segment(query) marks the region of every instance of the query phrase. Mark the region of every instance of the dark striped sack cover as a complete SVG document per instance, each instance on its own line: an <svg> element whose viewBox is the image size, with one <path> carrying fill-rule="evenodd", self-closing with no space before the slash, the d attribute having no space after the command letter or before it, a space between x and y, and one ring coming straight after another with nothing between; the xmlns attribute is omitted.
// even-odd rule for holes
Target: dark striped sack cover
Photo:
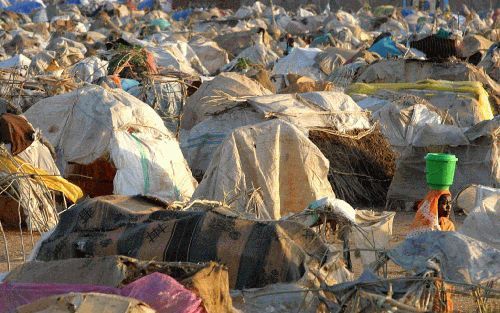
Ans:
<svg viewBox="0 0 500 313"><path fill-rule="evenodd" d="M410 42L410 47L416 49L425 53L428 59L446 59L458 55L457 48L457 44L456 40L452 39L441 38L435 35L431 35L419 40Z"/></svg>
<svg viewBox="0 0 500 313"><path fill-rule="evenodd" d="M106 196L86 200L74 206L62 214L59 224L49 238L42 243L37 256L38 260L46 261L61 259L113 255L123 255L144 260L167 261L200 262L214 261L227 265L229 272L230 288L236 289L261 287L272 283L297 281L303 276L308 264L323 264L327 253L327 248L316 233L298 223L289 221L257 221L231 217L218 213L216 209L191 211L171 211L140 197Z"/></svg>

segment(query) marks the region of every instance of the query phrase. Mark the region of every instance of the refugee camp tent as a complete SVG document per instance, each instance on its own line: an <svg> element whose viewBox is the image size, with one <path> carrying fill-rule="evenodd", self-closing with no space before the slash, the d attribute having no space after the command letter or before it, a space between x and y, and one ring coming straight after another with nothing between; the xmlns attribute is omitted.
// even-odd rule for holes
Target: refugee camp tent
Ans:
<svg viewBox="0 0 500 313"><path fill-rule="evenodd" d="M277 118L291 123L306 131L324 129L333 130L345 133L357 129L367 129L371 127L367 114L361 110L348 95L338 92L307 92L298 94L267 95L251 97L245 97L236 107L221 112L206 119L192 128L189 132L185 131L181 133L181 147L191 168L198 177L203 176L216 149L233 130L239 127L254 124L270 119Z"/></svg>
<svg viewBox="0 0 500 313"><path fill-rule="evenodd" d="M195 76L208 74L208 71L204 68L194 52L195 51L189 50L187 43L183 44L166 43L160 46L147 46L145 47L153 56L156 63L161 70L165 72L173 71L174 72L179 72Z"/></svg>
<svg viewBox="0 0 500 313"><path fill-rule="evenodd" d="M180 135L180 146L194 176L199 181L201 181L210 163L215 152L220 145L231 132L238 128L243 126L256 124L264 121L262 114L250 108L238 106L223 113L210 116L190 129L189 131L181 130Z"/></svg>
<svg viewBox="0 0 500 313"><path fill-rule="evenodd" d="M309 92L297 94L284 94L253 97L247 99L247 101L257 112L261 112L266 118L277 118L292 123L298 127L306 130L319 129L332 129L341 132L346 132L357 129L367 129L371 127L367 114L347 95L341 92L325 92Z"/></svg>
<svg viewBox="0 0 500 313"><path fill-rule="evenodd" d="M322 80L326 78L326 75L322 72L317 64L315 59L318 54L323 51L316 48L301 48L297 47L292 50L290 54L284 57L277 61L273 68L272 75L275 76L291 74L295 74L304 75L308 77L312 78L316 80Z"/></svg>
<svg viewBox="0 0 500 313"><path fill-rule="evenodd" d="M500 190L497 188L473 185L460 192L457 198L457 205L467 212L467 216L459 230L460 233L472 238L482 241L497 249L500 249L500 244L499 239L498 228L500 209Z"/></svg>
<svg viewBox="0 0 500 313"><path fill-rule="evenodd" d="M279 58L277 54L270 49L265 46L263 42L259 42L254 45L247 48L240 53L229 63L221 68L221 71L230 71L238 67L239 64L242 60L254 66L262 66L266 68L270 67L274 62L275 60Z"/></svg>
<svg viewBox="0 0 500 313"><path fill-rule="evenodd" d="M239 31L237 32L230 32L216 36L213 40L223 49L228 52L230 59L231 59L240 53L249 46L247 45L252 42L251 39L254 32L252 31Z"/></svg>
<svg viewBox="0 0 500 313"><path fill-rule="evenodd" d="M26 112L26 117L35 127L39 128L56 149L58 154L58 165L64 175L71 175L71 164L87 165L91 168L96 161L101 161L100 166L108 165L97 172L103 174L111 172L114 193L132 195L142 194L154 196L169 201L184 200L189 199L196 185L176 140L165 127L161 119L152 108L134 97L121 90L107 90L97 86L88 86L70 93L45 99L37 103ZM93 190L92 184L88 190ZM117 171L113 173L113 166Z"/></svg>
<svg viewBox="0 0 500 313"><path fill-rule="evenodd" d="M219 47L217 43L213 41L208 40L201 36L194 36L189 42L189 44L195 52L203 65L212 76L223 66L229 62L228 55L226 51Z"/></svg>
<svg viewBox="0 0 500 313"><path fill-rule="evenodd" d="M102 77L107 76L108 62L100 59L95 56L93 57L87 58L73 65L69 70L72 75L78 80L91 83Z"/></svg>
<svg viewBox="0 0 500 313"><path fill-rule="evenodd" d="M389 241L391 238L393 230L393 223L396 212L387 212L389 211L378 212L367 210L356 210L356 226L352 228L352 239L354 243L354 248L359 250L360 257L364 268L368 267L380 257L379 253L380 251L389 249Z"/></svg>
<svg viewBox="0 0 500 313"><path fill-rule="evenodd" d="M165 125L169 131L176 135L178 133L180 126L180 120L186 100L187 89L185 83L180 77L172 76L153 76L149 82L142 82L144 83L133 87L126 91L151 106L164 121Z"/></svg>
<svg viewBox="0 0 500 313"><path fill-rule="evenodd" d="M389 141L392 147L396 152L400 152L405 149L408 145L412 145L416 133L422 128L428 127L429 124L453 124L452 116L460 117L464 116L464 120L467 118L472 125L476 124L470 120L471 116L467 114L460 114L455 109L455 114L439 110L426 100L417 96L403 92L380 91L357 102L359 105L372 111L372 120L378 122L384 135Z"/></svg>
<svg viewBox="0 0 500 313"><path fill-rule="evenodd" d="M258 82L237 73L227 72L229 73L222 73L213 79L202 84L198 90L189 98L184 109L184 114L181 121L181 127L186 130L189 130L197 124L208 118L209 116L236 106L247 98L252 96L269 95L270 91L261 86Z"/></svg>
<svg viewBox="0 0 500 313"><path fill-rule="evenodd" d="M459 283L479 284L497 280L500 276L500 264L498 260L500 257L500 251L484 243L456 232L437 232L431 231L416 235L406 239L404 242L388 252L388 257L397 264L409 272L418 273L424 273L429 267L428 261L434 262L440 269L443 279Z"/></svg>
<svg viewBox="0 0 500 313"><path fill-rule="evenodd" d="M198 199L207 199L225 202L231 200L230 205L237 210L252 213L259 218L266 219L278 219L286 214L302 211L310 202L323 197L333 195L331 187L327 179L328 167L328 161L317 147L297 128L291 124L278 120L272 120L258 124L239 128L232 132L217 149L207 170L200 184L192 197Z"/></svg>
<svg viewBox="0 0 500 313"><path fill-rule="evenodd" d="M450 125L430 125L421 129L415 136L412 145L407 147L403 152L397 163L396 171L387 195L388 200L400 200L411 202L422 199L425 195L427 189L425 179L425 155L429 152L451 153L457 156L458 160L453 184L450 188L451 194L456 194L461 190L471 184L479 184L497 188L500 180L500 170L498 156L498 132L500 119L496 117L495 119L481 122L465 131Z"/></svg>
<svg viewBox="0 0 500 313"><path fill-rule="evenodd" d="M500 49L497 44L497 46L492 46L484 57L477 66L484 69L485 71L492 79L498 83L500 82Z"/></svg>
<svg viewBox="0 0 500 313"><path fill-rule="evenodd" d="M188 211L166 210L163 204L139 197L105 196L83 201L62 213L60 222L54 231L41 244L34 259L44 261L112 255L123 255L145 260L156 260L176 262L206 262L218 260L227 266L229 274L229 287L235 289L262 287L270 283L287 282L294 282L308 276L311 269L320 273L322 267L332 266L341 272L343 267L339 262L339 253L328 248L314 231L296 222L286 221L257 221L239 218L219 204L206 204L202 201L193 203Z"/></svg>
<svg viewBox="0 0 500 313"><path fill-rule="evenodd" d="M414 83L375 83L371 84L359 83L352 84L347 91L348 94L364 94L371 95L382 90L402 91L422 97L438 108L444 111L450 111L451 115L454 119L456 124L462 127L472 126L471 123L475 124L485 120L490 120L494 117L492 107L490 103L488 94L479 82L471 81L445 81L425 80ZM461 98L466 98L466 101L456 101Z"/></svg>
<svg viewBox="0 0 500 313"><path fill-rule="evenodd" d="M485 89L490 90L494 93L499 93L499 88L498 83L493 80L486 74L473 65L465 62L433 62L425 60L418 60L410 59L398 60L384 59L373 63L362 69L356 79L356 82L371 83L400 83L405 82L410 83L430 79L435 80L458 81L476 81L481 83Z"/></svg>

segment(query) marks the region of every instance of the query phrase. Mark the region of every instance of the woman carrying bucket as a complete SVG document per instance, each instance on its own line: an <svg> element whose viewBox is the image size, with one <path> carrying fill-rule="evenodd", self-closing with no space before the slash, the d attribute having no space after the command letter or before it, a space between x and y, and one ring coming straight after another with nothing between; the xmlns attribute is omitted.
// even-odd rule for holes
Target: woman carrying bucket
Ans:
<svg viewBox="0 0 500 313"><path fill-rule="evenodd" d="M449 188L453 182L456 163L458 159L453 155L437 153L429 153L426 157L426 176L427 184L431 190L427 194L422 202L418 205L418 209L411 227L410 236L420 232L436 230L445 231L455 231L455 227L453 223L450 219L451 207L451 195Z"/></svg>
<svg viewBox="0 0 500 313"><path fill-rule="evenodd" d="M418 209L414 220L411 226L411 233L407 236L412 236L421 232L437 230L438 231L455 231L455 227L453 223L450 219L451 205L452 198L449 189L453 182L456 163L458 159L454 155L434 153L429 153L426 157L426 180L430 190L422 202L418 205ZM453 312L453 304L451 291L454 289L440 279L435 282L436 290L432 311L440 313L449 313Z"/></svg>

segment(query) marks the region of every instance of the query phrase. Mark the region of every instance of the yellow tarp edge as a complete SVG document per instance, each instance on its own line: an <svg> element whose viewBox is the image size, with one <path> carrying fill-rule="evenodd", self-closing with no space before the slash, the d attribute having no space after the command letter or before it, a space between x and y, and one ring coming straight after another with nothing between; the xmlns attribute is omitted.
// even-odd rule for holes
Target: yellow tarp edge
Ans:
<svg viewBox="0 0 500 313"><path fill-rule="evenodd" d="M65 196L67 198L75 204L79 199L83 197L83 192L81 188L61 177L48 174L45 170L34 167L30 164L18 157L14 157L14 160L6 156L0 155L0 170L9 174L20 173L36 175L49 189L62 192Z"/></svg>
<svg viewBox="0 0 500 313"><path fill-rule="evenodd" d="M471 94L478 100L479 106L478 110L480 119L483 120L490 120L494 118L493 112L489 100L488 94L480 82L474 81L455 81L433 80L425 80L412 83L356 83L352 84L347 88L346 93L350 95L355 94L365 94L370 95L374 94L380 90L403 90L407 89L426 90L448 91L449 92L467 93Z"/></svg>

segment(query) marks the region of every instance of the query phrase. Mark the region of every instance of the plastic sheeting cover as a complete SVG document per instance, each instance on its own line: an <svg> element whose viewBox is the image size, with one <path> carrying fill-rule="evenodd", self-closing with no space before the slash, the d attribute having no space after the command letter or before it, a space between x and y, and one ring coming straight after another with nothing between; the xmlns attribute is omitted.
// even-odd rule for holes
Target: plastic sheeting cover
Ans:
<svg viewBox="0 0 500 313"><path fill-rule="evenodd" d="M114 180L115 192L130 195L152 195L167 201L186 200L192 193L196 185L188 166L173 135L165 127L163 121L151 107L120 89L106 90L97 86L88 86L70 93L44 99L33 106L26 113L26 117L36 127L40 128L45 136L58 151L61 171L63 173L67 162L73 162L81 164L89 164L101 157L111 155L112 161L117 169L117 174Z"/></svg>
<svg viewBox="0 0 500 313"><path fill-rule="evenodd" d="M272 120L255 125L238 128L223 142L216 152L202 181L192 197L198 199L225 200L228 194L237 195L236 200L230 205L241 211L247 211L249 207L255 209L257 217L265 219L278 219L287 214L300 212L313 201L328 196L334 195L332 188L327 178L329 162L317 147L296 127L286 122L277 120ZM257 195L247 194L254 189Z"/></svg>
<svg viewBox="0 0 500 313"><path fill-rule="evenodd" d="M355 129L366 129L370 127L370 123L366 113L352 100L350 96L340 92L328 92L311 92L299 94L282 94L254 97L247 100L257 111L262 113L267 117L276 117L291 123L299 127L307 129L317 127L322 127L331 128L343 132Z"/></svg>
<svg viewBox="0 0 500 313"><path fill-rule="evenodd" d="M272 74L275 75L279 75L294 74L303 75L307 76L316 80L323 80L327 77L320 69L315 60L317 55L323 51L316 48L305 48L295 47L290 54L282 58L275 63Z"/></svg>
<svg viewBox="0 0 500 313"><path fill-rule="evenodd" d="M428 270L428 261L433 260L439 264L443 279L461 283L477 284L482 283L500 278L500 251L484 243L456 232L452 232L430 231L419 234L406 239L405 241L393 250L389 251L388 255L394 262L408 271L416 273L422 273Z"/></svg>
<svg viewBox="0 0 500 313"><path fill-rule="evenodd" d="M484 186L472 186L475 190L475 205L474 209L470 210L459 231L460 233L476 239L486 243L497 249L500 249L500 189L486 187ZM460 201L460 195L457 201Z"/></svg>
<svg viewBox="0 0 500 313"><path fill-rule="evenodd" d="M199 313L204 312L200 299L193 293L185 288L174 279L167 275L159 273L154 273L143 277L127 285L121 289L112 287L91 285L65 284L47 284L25 283L4 283L0 284L0 311L6 313L15 313L17 307L49 296L74 292L95 292L118 295L135 298L148 304L159 313Z"/></svg>
<svg viewBox="0 0 500 313"><path fill-rule="evenodd" d="M352 228L353 239L355 247L360 250L361 260L364 267L377 260L378 256L376 251L367 251L371 249L383 250L389 248L389 241L392 235L392 231L393 221L396 214L395 212L377 212L366 210L356 210L356 226Z"/></svg>

